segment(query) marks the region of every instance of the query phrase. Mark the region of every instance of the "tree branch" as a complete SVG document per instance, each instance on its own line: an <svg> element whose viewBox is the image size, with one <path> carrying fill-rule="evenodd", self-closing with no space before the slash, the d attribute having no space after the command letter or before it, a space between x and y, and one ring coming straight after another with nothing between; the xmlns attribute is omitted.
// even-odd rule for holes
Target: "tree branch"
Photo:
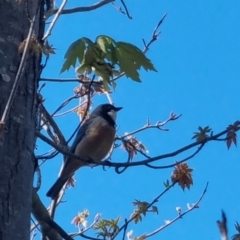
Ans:
<svg viewBox="0 0 240 240"><path fill-rule="evenodd" d="M154 206L152 205L158 201L158 199L159 199L171 189L175 184L176 183L172 183L171 185L162 192L155 198L153 200L147 207L146 210L147 210L152 206ZM137 216L134 216L132 217L128 220L125 222L125 224L120 227L118 231L114 237L115 237L124 229L128 226L130 222L132 222L135 218Z"/></svg>
<svg viewBox="0 0 240 240"><path fill-rule="evenodd" d="M64 9L62 12L61 10L61 14L70 14L80 12L85 12L94 10L103 6L112 2L114 2L114 0L103 0L101 1L96 3L90 6L83 7L79 7L68 9ZM57 13L59 9L54 9L53 12L53 14L56 14Z"/></svg>
<svg viewBox="0 0 240 240"><path fill-rule="evenodd" d="M225 130L217 134L213 135L208 138L203 142L195 142L170 153L164 154L148 159L138 161L134 162L127 162L129 163L123 162L124 163L118 162L114 162L104 161L96 163L92 161L89 159L86 163L86 165L90 164L94 164L118 168L125 167L130 167L137 166L146 165L152 162L153 162L167 158L173 157L194 147L204 145L208 142L212 141L216 141L219 137L227 133L230 130ZM47 143L56 149L63 154L79 160L84 161L83 159L76 155L71 153L64 148L63 146L60 146L56 144L52 141L40 133L41 132L36 132L36 134L39 138ZM169 168L175 165L169 165L168 168ZM166 166L162 166L162 168L166 168Z"/></svg>
<svg viewBox="0 0 240 240"><path fill-rule="evenodd" d="M145 235L146 238L151 237L161 231L165 228L169 226L175 222L180 219L182 219L182 217L195 209L199 208L199 205L207 191L208 185L208 183L207 183L205 188L202 194L198 200L193 206L188 208L189 209L182 213L181 213L175 218L171 221L170 221L163 226L162 226L151 233Z"/></svg>
<svg viewBox="0 0 240 240"><path fill-rule="evenodd" d="M51 34L51 32L57 21L60 16L61 12L62 14L63 9L65 6L68 0L63 0L63 1L60 7L57 11L56 14L51 22L51 23L49 27L42 40L46 40Z"/></svg>
<svg viewBox="0 0 240 240"><path fill-rule="evenodd" d="M68 235L62 228L51 219L46 208L45 207L42 203L35 189L33 187L32 198L32 213L36 219L39 223L41 227L41 229L44 235L49 236L47 237L51 240L61 240L62 238L66 240L73 240L73 238Z"/></svg>

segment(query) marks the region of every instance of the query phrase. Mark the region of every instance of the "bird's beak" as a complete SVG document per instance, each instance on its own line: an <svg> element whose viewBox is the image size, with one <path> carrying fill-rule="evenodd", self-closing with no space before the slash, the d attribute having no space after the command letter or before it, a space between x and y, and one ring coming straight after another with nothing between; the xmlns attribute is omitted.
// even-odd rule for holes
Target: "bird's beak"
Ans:
<svg viewBox="0 0 240 240"><path fill-rule="evenodd" d="M114 107L114 109L116 112L122 109L122 107Z"/></svg>

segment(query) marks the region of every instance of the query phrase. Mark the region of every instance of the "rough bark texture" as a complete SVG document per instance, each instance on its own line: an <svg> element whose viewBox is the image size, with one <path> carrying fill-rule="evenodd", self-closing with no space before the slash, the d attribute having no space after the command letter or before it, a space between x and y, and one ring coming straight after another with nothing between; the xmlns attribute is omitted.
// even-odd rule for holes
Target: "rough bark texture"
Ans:
<svg viewBox="0 0 240 240"><path fill-rule="evenodd" d="M5 123L3 133L0 137L0 240L8 240L29 239L32 187L34 164L34 160L33 155L35 140L36 109L37 105L36 96L40 67L40 58L31 52L28 57L26 68L20 80L16 95L8 117ZM23 0L19 1L15 0L0 0L0 118L1 118L13 85L21 57L18 51L19 44L26 38L29 30L30 22L28 17L32 17L36 11L38 5L38 1L33 0ZM35 37L41 40L43 27L42 16L42 6L38 13L34 29Z"/></svg>

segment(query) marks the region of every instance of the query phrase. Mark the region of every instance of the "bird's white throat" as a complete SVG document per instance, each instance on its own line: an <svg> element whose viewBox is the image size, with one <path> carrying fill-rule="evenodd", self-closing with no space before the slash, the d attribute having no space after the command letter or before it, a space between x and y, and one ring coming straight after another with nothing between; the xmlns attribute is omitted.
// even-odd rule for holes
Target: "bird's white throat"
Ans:
<svg viewBox="0 0 240 240"><path fill-rule="evenodd" d="M107 113L112 119L115 123L117 115L117 114L115 110L113 109Z"/></svg>

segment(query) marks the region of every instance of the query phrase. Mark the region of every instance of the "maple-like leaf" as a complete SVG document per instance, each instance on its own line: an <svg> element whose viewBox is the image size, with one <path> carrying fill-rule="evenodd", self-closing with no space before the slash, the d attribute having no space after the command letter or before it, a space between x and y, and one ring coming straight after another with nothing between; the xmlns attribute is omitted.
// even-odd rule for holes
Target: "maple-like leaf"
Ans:
<svg viewBox="0 0 240 240"><path fill-rule="evenodd" d="M172 172L171 179L173 183L178 182L179 186L180 185L183 190L184 190L186 186L186 188L190 189L190 186L193 185L192 173L193 169L189 168L187 164L188 163L179 163L174 167L174 171Z"/></svg>
<svg viewBox="0 0 240 240"><path fill-rule="evenodd" d="M194 133L194 137L193 135L192 139L196 139L197 142L202 142L206 141L209 137L209 133L211 132L211 128L208 127L210 126L207 126L203 128L200 125L198 128L199 131Z"/></svg>
<svg viewBox="0 0 240 240"><path fill-rule="evenodd" d="M79 39L70 45L64 57L65 59L64 63L61 70L61 73L67 70L71 67L75 67L78 60L80 64L76 70L79 75L85 72L89 75L93 70L96 75L101 77L105 89L108 90L110 85L113 89L115 87L115 83L109 80L121 73L125 73L128 78L129 76L132 80L140 82L139 70L142 68L147 71L149 70L156 71L155 67L149 59L145 55L140 49L132 44L125 42L117 42L110 37L101 35L96 38L95 42L93 42L89 39L84 37ZM120 70L112 70L116 64Z"/></svg>
<svg viewBox="0 0 240 240"><path fill-rule="evenodd" d="M237 136L236 132L240 129L240 121L236 121L235 123L228 126L227 128L228 132L227 133L227 137L226 142L228 149L231 147L232 143L236 144L234 145L237 146Z"/></svg>
<svg viewBox="0 0 240 240"><path fill-rule="evenodd" d="M119 229L119 227L118 225L121 220L121 217L116 218L118 219L113 219L109 220L103 219L101 220L93 226L93 229L98 230L97 235L99 237L104 237L104 239L112 239L112 238L116 233Z"/></svg>
<svg viewBox="0 0 240 240"><path fill-rule="evenodd" d="M136 224L141 221L142 221L142 215L145 216L146 216L146 213L149 212L157 213L158 215L158 208L156 206L152 206L150 210L149 207L150 204L147 202L143 201L135 200L135 202L133 202L133 205L137 207L131 215L131 217L129 218L133 219L134 223Z"/></svg>

